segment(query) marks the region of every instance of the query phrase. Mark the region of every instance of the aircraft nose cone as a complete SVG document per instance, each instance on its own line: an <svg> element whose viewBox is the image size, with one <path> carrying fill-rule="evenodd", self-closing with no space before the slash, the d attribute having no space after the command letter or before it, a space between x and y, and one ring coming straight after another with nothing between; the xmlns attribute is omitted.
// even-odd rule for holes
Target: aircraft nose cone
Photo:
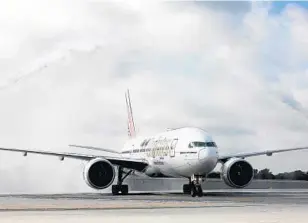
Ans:
<svg viewBox="0 0 308 223"><path fill-rule="evenodd" d="M206 149L202 149L199 151L198 158L199 160L203 160L204 159L209 158L209 154L210 156L209 151L209 150L205 148Z"/></svg>
<svg viewBox="0 0 308 223"><path fill-rule="evenodd" d="M198 157L199 160L203 160L207 159L205 160L212 159L217 159L217 151L215 149L211 148L206 148L199 150Z"/></svg>

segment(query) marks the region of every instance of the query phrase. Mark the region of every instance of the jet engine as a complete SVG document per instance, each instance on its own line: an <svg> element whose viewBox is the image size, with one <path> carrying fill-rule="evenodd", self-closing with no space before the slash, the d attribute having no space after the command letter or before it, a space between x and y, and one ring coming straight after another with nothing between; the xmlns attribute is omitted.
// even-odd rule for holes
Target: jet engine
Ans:
<svg viewBox="0 0 308 223"><path fill-rule="evenodd" d="M84 179L89 186L95 189L104 189L108 187L113 183L115 176L115 171L114 167L108 160L100 158L95 158L88 162L85 166L83 176L84 174Z"/></svg>
<svg viewBox="0 0 308 223"><path fill-rule="evenodd" d="M238 158L232 158L222 165L222 177L225 183L230 186L234 188L241 188L245 187L250 184L252 180L254 175L254 171L251 165L246 161L242 159Z"/></svg>

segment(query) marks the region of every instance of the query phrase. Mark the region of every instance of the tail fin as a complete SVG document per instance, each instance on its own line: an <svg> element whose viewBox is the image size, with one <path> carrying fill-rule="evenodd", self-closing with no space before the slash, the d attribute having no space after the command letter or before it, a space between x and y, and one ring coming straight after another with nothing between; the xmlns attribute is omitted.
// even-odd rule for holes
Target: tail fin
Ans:
<svg viewBox="0 0 308 223"><path fill-rule="evenodd" d="M131 138L137 137L136 136L135 123L134 122L132 108L130 98L129 90L127 90L126 94L125 92L126 103L128 118L128 124L127 122L128 128L128 136Z"/></svg>

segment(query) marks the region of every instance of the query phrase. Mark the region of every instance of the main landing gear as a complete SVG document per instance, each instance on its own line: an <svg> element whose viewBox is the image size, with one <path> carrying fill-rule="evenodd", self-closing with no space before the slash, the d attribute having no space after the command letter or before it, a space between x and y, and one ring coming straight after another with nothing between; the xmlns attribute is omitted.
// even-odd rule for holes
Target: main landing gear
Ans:
<svg viewBox="0 0 308 223"><path fill-rule="evenodd" d="M127 195L128 193L128 185L124 185L122 184L126 177L131 174L133 170L128 171L124 176L125 177L122 177L124 172L123 169L123 167L118 167L118 174L117 183L116 185L112 185L112 194L115 195L119 195L119 194L123 195Z"/></svg>
<svg viewBox="0 0 308 223"><path fill-rule="evenodd" d="M201 183L203 180L202 176L197 175L193 175L189 180L189 184L184 184L183 187L183 193L186 194L191 194L192 197L199 196L197 197L201 197L203 196L203 192L202 188Z"/></svg>

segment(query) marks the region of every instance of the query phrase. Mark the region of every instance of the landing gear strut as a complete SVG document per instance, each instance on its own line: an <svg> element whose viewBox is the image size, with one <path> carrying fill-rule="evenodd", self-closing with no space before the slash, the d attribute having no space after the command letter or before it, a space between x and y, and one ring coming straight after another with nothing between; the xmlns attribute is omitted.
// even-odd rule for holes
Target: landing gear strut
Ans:
<svg viewBox="0 0 308 223"><path fill-rule="evenodd" d="M184 184L183 187L183 193L186 194L191 194L192 197L199 196L197 197L201 197L203 196L203 192L202 188L201 183L203 180L202 176L197 175L193 175L190 179L189 177L189 184Z"/></svg>
<svg viewBox="0 0 308 223"><path fill-rule="evenodd" d="M115 195L121 194L122 195L127 195L128 193L128 185L124 185L122 184L126 177L132 173L132 170L128 171L124 176L125 177L121 177L123 176L123 167L118 167L118 172L117 183L116 185L112 185L112 194Z"/></svg>

